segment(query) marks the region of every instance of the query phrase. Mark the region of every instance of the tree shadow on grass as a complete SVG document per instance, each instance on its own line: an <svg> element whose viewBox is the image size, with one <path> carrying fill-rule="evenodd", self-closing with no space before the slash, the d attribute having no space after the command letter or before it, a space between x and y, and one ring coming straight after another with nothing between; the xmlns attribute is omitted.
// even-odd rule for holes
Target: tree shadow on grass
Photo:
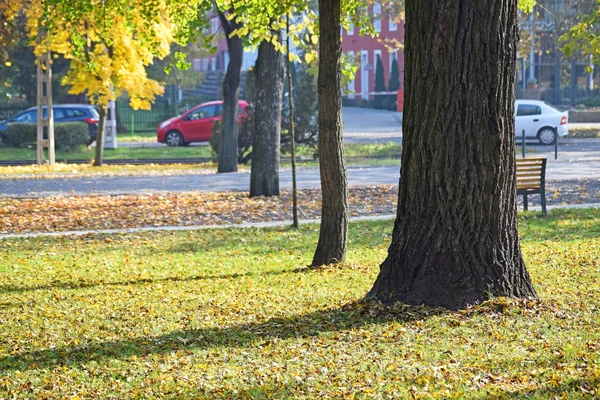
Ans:
<svg viewBox="0 0 600 400"><path fill-rule="evenodd" d="M570 393L582 398L600 398L600 378L591 376L588 378L568 379L557 384L557 386L547 385L539 388L528 390L518 391L503 393L503 398L508 399L548 398L563 398L564 395Z"/></svg>
<svg viewBox="0 0 600 400"><path fill-rule="evenodd" d="M421 320L437 315L448 313L447 310L424 307L402 306L386 308L376 303L357 301L338 308L332 308L301 315L272 318L266 321L227 327L215 327L175 331L159 336L144 336L120 341L94 342L78 346L70 346L48 349L27 351L0 358L0 369L17 370L21 371L37 368L49 368L57 366L76 365L94 360L123 359L134 356L142 357L179 351L202 350L219 347L238 348L276 339L305 338L316 336L324 333L363 327L375 324L385 323L393 320L408 321Z"/></svg>
<svg viewBox="0 0 600 400"><path fill-rule="evenodd" d="M39 290L60 290L83 289L98 287L125 286L160 283L200 281L207 280L225 280L264 275L271 276L281 275L289 273L298 273L310 270L307 268L297 268L290 270L280 270L256 273L252 272L240 273L205 275L196 275L181 277L174 276L170 277L152 278L142 278L113 282L91 281L93 282L79 281L54 282L46 284L30 286L0 285L0 292L9 293L20 293Z"/></svg>

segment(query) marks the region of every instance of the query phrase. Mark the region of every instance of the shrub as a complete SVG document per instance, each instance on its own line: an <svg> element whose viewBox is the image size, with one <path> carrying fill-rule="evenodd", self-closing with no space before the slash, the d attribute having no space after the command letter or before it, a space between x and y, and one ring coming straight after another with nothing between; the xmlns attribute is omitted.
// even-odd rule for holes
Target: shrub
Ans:
<svg viewBox="0 0 600 400"><path fill-rule="evenodd" d="M393 59L390 74L390 78L388 84L388 91L393 92L398 91L400 87L400 83L399 78L400 80L398 64L396 59ZM392 111L397 111L397 95L390 95L386 97L386 101L385 108Z"/></svg>
<svg viewBox="0 0 600 400"><path fill-rule="evenodd" d="M386 88L384 78L384 69L382 61L380 56L378 56L377 59L375 71L375 86L374 88L375 92L385 92ZM385 109L386 95L376 95L374 98L374 108L379 109Z"/></svg>
<svg viewBox="0 0 600 400"><path fill-rule="evenodd" d="M71 152L76 150L83 146L87 145L90 137L88 127L85 123L79 122L67 122L63 123L57 123L54 125L55 145L56 150L67 152ZM26 147L30 146L35 147L37 144L37 127L35 123L20 123L18 124L9 124L7 130L3 134L3 141L6 146L15 147Z"/></svg>
<svg viewBox="0 0 600 400"><path fill-rule="evenodd" d="M294 98L295 143L308 145L315 148L318 138L318 115L317 70L309 66L304 66L296 71L296 81L293 88ZM290 151L289 122L289 104L287 98L285 98L282 111L282 122L281 151L285 153Z"/></svg>
<svg viewBox="0 0 600 400"><path fill-rule="evenodd" d="M37 140L37 128L35 123L21 123L19 124L8 124L8 128L3 134L3 142L5 146L16 147L26 147L30 145L35 147Z"/></svg>
<svg viewBox="0 0 600 400"><path fill-rule="evenodd" d="M238 129L238 163L243 164L247 164L251 159L252 133L254 129L254 123L252 118L253 110L251 104L245 108L247 116L241 123ZM209 143L212 149L214 155L218 158L219 156L220 141L221 135L222 125L220 121L215 121L212 128L212 134Z"/></svg>
<svg viewBox="0 0 600 400"><path fill-rule="evenodd" d="M55 145L58 150L69 152L75 151L82 147L87 145L90 141L90 135L88 125L82 122L67 122L55 124Z"/></svg>
<svg viewBox="0 0 600 400"><path fill-rule="evenodd" d="M578 106L582 105L586 107L592 107L590 108L596 107L600 107L600 97L583 97L585 98L580 98L578 101Z"/></svg>

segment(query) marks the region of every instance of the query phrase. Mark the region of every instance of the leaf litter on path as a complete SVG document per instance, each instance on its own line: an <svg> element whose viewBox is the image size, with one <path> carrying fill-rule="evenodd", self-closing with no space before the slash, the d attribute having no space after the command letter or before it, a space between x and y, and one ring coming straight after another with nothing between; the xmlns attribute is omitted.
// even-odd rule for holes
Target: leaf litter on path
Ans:
<svg viewBox="0 0 600 400"><path fill-rule="evenodd" d="M290 191L283 190L279 197L261 197L249 198L247 192L197 192L108 196L74 196L28 199L8 199L0 200L0 233L58 232L63 231L169 226L216 225L283 221L292 219L292 197ZM350 188L350 215L354 217L385 215L394 213L397 199L397 187L390 185ZM313 219L320 217L321 207L321 191L316 189L298 191L299 219Z"/></svg>
<svg viewBox="0 0 600 400"><path fill-rule="evenodd" d="M290 190L282 190L279 197L261 197L249 198L247 192L194 192L176 193L85 196L67 196L27 199L0 199L0 234L9 234L43 232L60 232L81 230L120 229L148 227L212 225L292 221L292 196ZM351 186L349 190L350 217L391 215L396 213L398 187L394 185L374 185L370 186ZM552 204L579 204L600 202L600 180L555 181L547 183L547 203ZM321 207L321 191L317 189L306 189L298 191L299 219L316 219L320 217ZM530 196L530 204L538 205L538 196ZM522 204L522 196L518 196L518 203Z"/></svg>

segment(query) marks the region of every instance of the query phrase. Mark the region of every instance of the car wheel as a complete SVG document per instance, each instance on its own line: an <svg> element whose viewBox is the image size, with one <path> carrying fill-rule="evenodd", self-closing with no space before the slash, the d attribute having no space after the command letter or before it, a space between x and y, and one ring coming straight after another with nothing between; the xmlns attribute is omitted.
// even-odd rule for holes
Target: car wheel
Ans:
<svg viewBox="0 0 600 400"><path fill-rule="evenodd" d="M556 139L556 132L553 128L547 127L541 129L538 133L538 139L541 144L545 145L549 145L554 144L554 143Z"/></svg>
<svg viewBox="0 0 600 400"><path fill-rule="evenodd" d="M184 144L183 138L180 132L176 131L169 131L165 136L165 143L169 146L180 146Z"/></svg>

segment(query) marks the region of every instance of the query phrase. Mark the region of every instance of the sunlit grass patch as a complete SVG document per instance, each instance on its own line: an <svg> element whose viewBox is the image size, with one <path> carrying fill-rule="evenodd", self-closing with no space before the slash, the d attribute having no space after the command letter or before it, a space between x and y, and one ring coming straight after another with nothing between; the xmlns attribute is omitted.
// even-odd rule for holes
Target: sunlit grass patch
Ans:
<svg viewBox="0 0 600 400"><path fill-rule="evenodd" d="M132 164L116 165L104 165L100 167L94 167L91 162L86 164L75 164L57 163L53 165L38 165L34 164L21 166L4 166L0 167L0 179L62 178L69 177L106 176L155 175L167 175L181 173L189 174L192 173L212 173L216 171L216 163L178 164L150 164L136 165Z"/></svg>
<svg viewBox="0 0 600 400"><path fill-rule="evenodd" d="M391 239L392 221L352 223L347 263L315 270L307 268L318 239L318 226L306 225L295 231L287 228L216 230L170 233L152 233L55 239L0 240L0 398L255 398L534 398L597 398L600 390L600 334L597 327L600 316L600 217L597 210L553 211L547 219L524 213L520 218L521 238L525 258L541 301L497 298L461 312L399 305L390 309L360 301L373 282Z"/></svg>

